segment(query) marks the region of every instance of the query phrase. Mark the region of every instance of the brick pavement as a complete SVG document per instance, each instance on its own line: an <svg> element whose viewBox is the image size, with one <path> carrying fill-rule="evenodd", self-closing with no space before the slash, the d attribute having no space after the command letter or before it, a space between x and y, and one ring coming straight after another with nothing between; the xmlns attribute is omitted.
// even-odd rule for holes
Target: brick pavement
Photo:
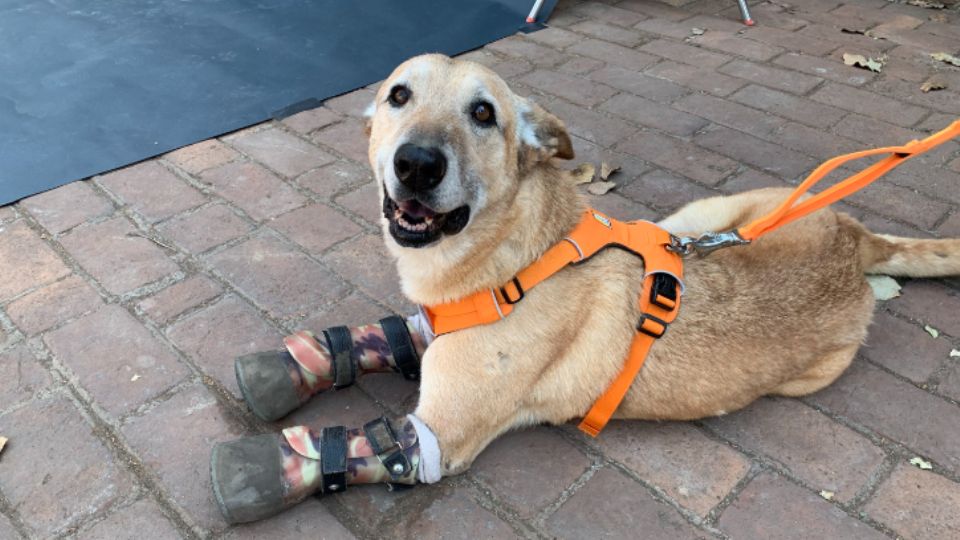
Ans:
<svg viewBox="0 0 960 540"><path fill-rule="evenodd" d="M900 298L880 304L872 333L851 370L829 389L805 399L765 399L738 413L693 423L616 422L597 440L586 440L570 426L536 428L497 440L466 475L395 494L380 486L356 487L257 525L227 528L211 500L206 460L213 442L279 427L257 422L238 399L231 364L236 354L279 346L282 334L303 327L366 322L392 310L408 310L378 236L376 203L358 117L372 93L362 89L285 120L270 122L0 208L0 434L11 439L0 460L0 538L279 538L542 537L745 538L959 538L960 527L960 358L949 357L960 345L960 280L908 281ZM547 31L511 37L466 55L499 71L520 93L534 97L567 121L581 159L623 164L618 189L592 202L625 218L661 216L694 198L762 186L792 184L815 164L837 153L871 145L899 143L941 127L960 113L960 70L929 60L928 52L960 53L960 13L875 0L770 1L753 6L759 26L748 30L737 24L734 1L626 1L562 1ZM902 168L843 206L878 231L923 236L960 235L960 147L955 142ZM397 377L374 375L338 395L321 397L282 423L356 424L380 413L410 410L417 388ZM842 65L842 52L889 55L880 75ZM918 85L935 71L944 74L952 88L924 95ZM908 463L916 455L931 461L932 471Z"/></svg>

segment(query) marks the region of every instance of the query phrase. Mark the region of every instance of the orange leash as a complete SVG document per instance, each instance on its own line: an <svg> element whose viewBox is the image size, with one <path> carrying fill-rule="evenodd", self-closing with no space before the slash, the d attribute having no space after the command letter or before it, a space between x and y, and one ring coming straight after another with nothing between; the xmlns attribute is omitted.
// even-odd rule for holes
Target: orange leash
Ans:
<svg viewBox="0 0 960 540"><path fill-rule="evenodd" d="M757 220L738 231L741 237L749 242L764 234L827 206L856 192L870 184L889 171L915 156L922 154L959 135L960 135L960 119L946 128L920 141L914 140L902 146L881 148L857 152L833 158L827 161L814 170L789 198L770 214ZM850 161L881 154L892 154L860 172L798 204L797 200L823 178L838 167Z"/></svg>
<svg viewBox="0 0 960 540"><path fill-rule="evenodd" d="M960 135L960 119L944 129L922 140L914 140L902 146L887 147L856 152L832 158L819 166L801 183L791 195L772 212L737 230L724 232L708 232L698 238L686 237L676 239L669 249L683 256L689 256L695 253L705 255L719 248L748 244L765 234L851 195L867 186L891 170L908 160L926 152ZM798 202L812 187L837 168L851 161L883 154L890 155L844 180L805 200Z"/></svg>

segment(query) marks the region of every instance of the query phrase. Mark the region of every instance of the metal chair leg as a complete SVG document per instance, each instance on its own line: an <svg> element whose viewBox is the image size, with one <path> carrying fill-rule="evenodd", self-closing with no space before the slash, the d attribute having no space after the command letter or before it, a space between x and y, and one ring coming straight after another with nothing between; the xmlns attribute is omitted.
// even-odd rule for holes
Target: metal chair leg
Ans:
<svg viewBox="0 0 960 540"><path fill-rule="evenodd" d="M536 0L536 1L528 16L526 20L527 23L532 23L536 22L539 11L543 3L543 0Z"/></svg>
<svg viewBox="0 0 960 540"><path fill-rule="evenodd" d="M750 14L749 8L746 0L738 0L738 3L742 17L743 23L748 26L753 26L755 23Z"/></svg>

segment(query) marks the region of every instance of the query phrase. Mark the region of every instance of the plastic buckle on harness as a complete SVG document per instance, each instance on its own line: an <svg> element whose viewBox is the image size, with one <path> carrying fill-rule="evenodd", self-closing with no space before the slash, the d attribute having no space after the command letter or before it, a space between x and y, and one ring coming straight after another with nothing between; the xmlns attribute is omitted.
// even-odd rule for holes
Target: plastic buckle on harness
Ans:
<svg viewBox="0 0 960 540"><path fill-rule="evenodd" d="M516 289L518 293L518 297L515 299L511 299L507 293L504 287L499 288L501 295L506 303L512 305L517 303L524 298L524 294L525 292L522 287L518 278L514 277L511 281Z"/></svg>
<svg viewBox="0 0 960 540"><path fill-rule="evenodd" d="M678 280L673 276L666 273L659 272L654 274L650 294L650 302L655 305L667 311L673 311L677 306L677 292Z"/></svg>
<svg viewBox="0 0 960 540"><path fill-rule="evenodd" d="M666 333L669 323L657 317L650 314L645 313L640 316L636 329L641 332L655 339L658 339Z"/></svg>

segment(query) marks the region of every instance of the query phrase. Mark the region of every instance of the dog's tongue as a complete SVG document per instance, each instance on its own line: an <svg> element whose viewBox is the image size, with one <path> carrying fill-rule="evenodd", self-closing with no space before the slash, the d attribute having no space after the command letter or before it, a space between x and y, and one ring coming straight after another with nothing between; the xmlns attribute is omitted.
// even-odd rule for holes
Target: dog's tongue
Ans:
<svg viewBox="0 0 960 540"><path fill-rule="evenodd" d="M437 213L426 206L415 200L409 200L407 201L399 202L398 207L402 212L413 218L421 218L434 217Z"/></svg>

